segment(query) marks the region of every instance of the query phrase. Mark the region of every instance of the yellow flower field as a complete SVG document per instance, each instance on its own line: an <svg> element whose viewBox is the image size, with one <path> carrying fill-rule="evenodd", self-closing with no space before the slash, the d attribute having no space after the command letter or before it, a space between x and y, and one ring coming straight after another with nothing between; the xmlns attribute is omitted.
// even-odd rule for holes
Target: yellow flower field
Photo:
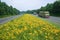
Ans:
<svg viewBox="0 0 60 40"><path fill-rule="evenodd" d="M11 21L5 24L1 25L0 26L0 40L60 40L60 30L56 29L54 25L53 25L48 22L44 21L41 19L30 14L26 14L22 15L22 16Z"/></svg>

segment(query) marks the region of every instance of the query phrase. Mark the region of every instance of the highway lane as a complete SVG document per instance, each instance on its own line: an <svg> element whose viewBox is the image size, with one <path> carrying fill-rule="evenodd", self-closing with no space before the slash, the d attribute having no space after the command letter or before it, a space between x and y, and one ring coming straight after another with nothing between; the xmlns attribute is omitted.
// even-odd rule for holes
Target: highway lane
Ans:
<svg viewBox="0 0 60 40"><path fill-rule="evenodd" d="M60 17L49 16L51 17L49 18L45 18L39 17L41 18L48 21L55 23L60 25ZM22 15L15 15L17 16L13 16L4 18L0 18L0 24L4 24L5 23L18 17ZM37 16L39 15L35 15L33 16Z"/></svg>
<svg viewBox="0 0 60 40"><path fill-rule="evenodd" d="M12 16L4 18L0 18L0 24L3 24L14 19L19 17L20 16L22 15L15 15L17 16Z"/></svg>
<svg viewBox="0 0 60 40"><path fill-rule="evenodd" d="M40 17L36 14L37 15L33 15L36 16L45 20L56 24L60 25L60 17L50 16L50 18L46 18Z"/></svg>
<svg viewBox="0 0 60 40"><path fill-rule="evenodd" d="M51 17L49 18L44 18L44 19L49 21L60 25L60 17L49 16Z"/></svg>

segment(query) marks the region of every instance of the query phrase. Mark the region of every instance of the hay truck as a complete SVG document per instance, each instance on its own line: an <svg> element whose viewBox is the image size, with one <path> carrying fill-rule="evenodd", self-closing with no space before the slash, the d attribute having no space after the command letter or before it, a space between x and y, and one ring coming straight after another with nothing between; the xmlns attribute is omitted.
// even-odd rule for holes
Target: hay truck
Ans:
<svg viewBox="0 0 60 40"><path fill-rule="evenodd" d="M40 11L38 15L45 18L49 18L50 16L49 11Z"/></svg>

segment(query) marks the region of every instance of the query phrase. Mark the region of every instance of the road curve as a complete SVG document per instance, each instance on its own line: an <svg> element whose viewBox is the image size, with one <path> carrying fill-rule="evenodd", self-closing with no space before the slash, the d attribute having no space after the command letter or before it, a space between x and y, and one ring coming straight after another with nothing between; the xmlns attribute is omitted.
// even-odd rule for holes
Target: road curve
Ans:
<svg viewBox="0 0 60 40"><path fill-rule="evenodd" d="M19 17L21 15L15 15L17 16L12 16L4 18L0 18L0 24L3 24L14 19Z"/></svg>

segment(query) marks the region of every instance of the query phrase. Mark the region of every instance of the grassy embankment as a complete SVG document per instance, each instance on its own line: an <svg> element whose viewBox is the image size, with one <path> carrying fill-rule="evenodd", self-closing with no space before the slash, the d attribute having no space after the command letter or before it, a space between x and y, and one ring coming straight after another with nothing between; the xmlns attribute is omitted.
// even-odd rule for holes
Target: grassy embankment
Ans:
<svg viewBox="0 0 60 40"><path fill-rule="evenodd" d="M0 18L10 17L11 16L16 16L14 15L0 15Z"/></svg>
<svg viewBox="0 0 60 40"><path fill-rule="evenodd" d="M0 15L0 19L1 18L12 16L13 15Z"/></svg>
<svg viewBox="0 0 60 40"><path fill-rule="evenodd" d="M53 25L55 25L56 28L60 30L60 24L58 24L52 21L47 20L44 18L37 17L43 20L44 21L48 22Z"/></svg>
<svg viewBox="0 0 60 40"><path fill-rule="evenodd" d="M1 25L0 26L0 40L60 40L60 30L55 27L55 25L52 25L52 24L48 22L43 20L43 19L35 17L35 16L29 14L25 14L20 17L5 24Z"/></svg>

